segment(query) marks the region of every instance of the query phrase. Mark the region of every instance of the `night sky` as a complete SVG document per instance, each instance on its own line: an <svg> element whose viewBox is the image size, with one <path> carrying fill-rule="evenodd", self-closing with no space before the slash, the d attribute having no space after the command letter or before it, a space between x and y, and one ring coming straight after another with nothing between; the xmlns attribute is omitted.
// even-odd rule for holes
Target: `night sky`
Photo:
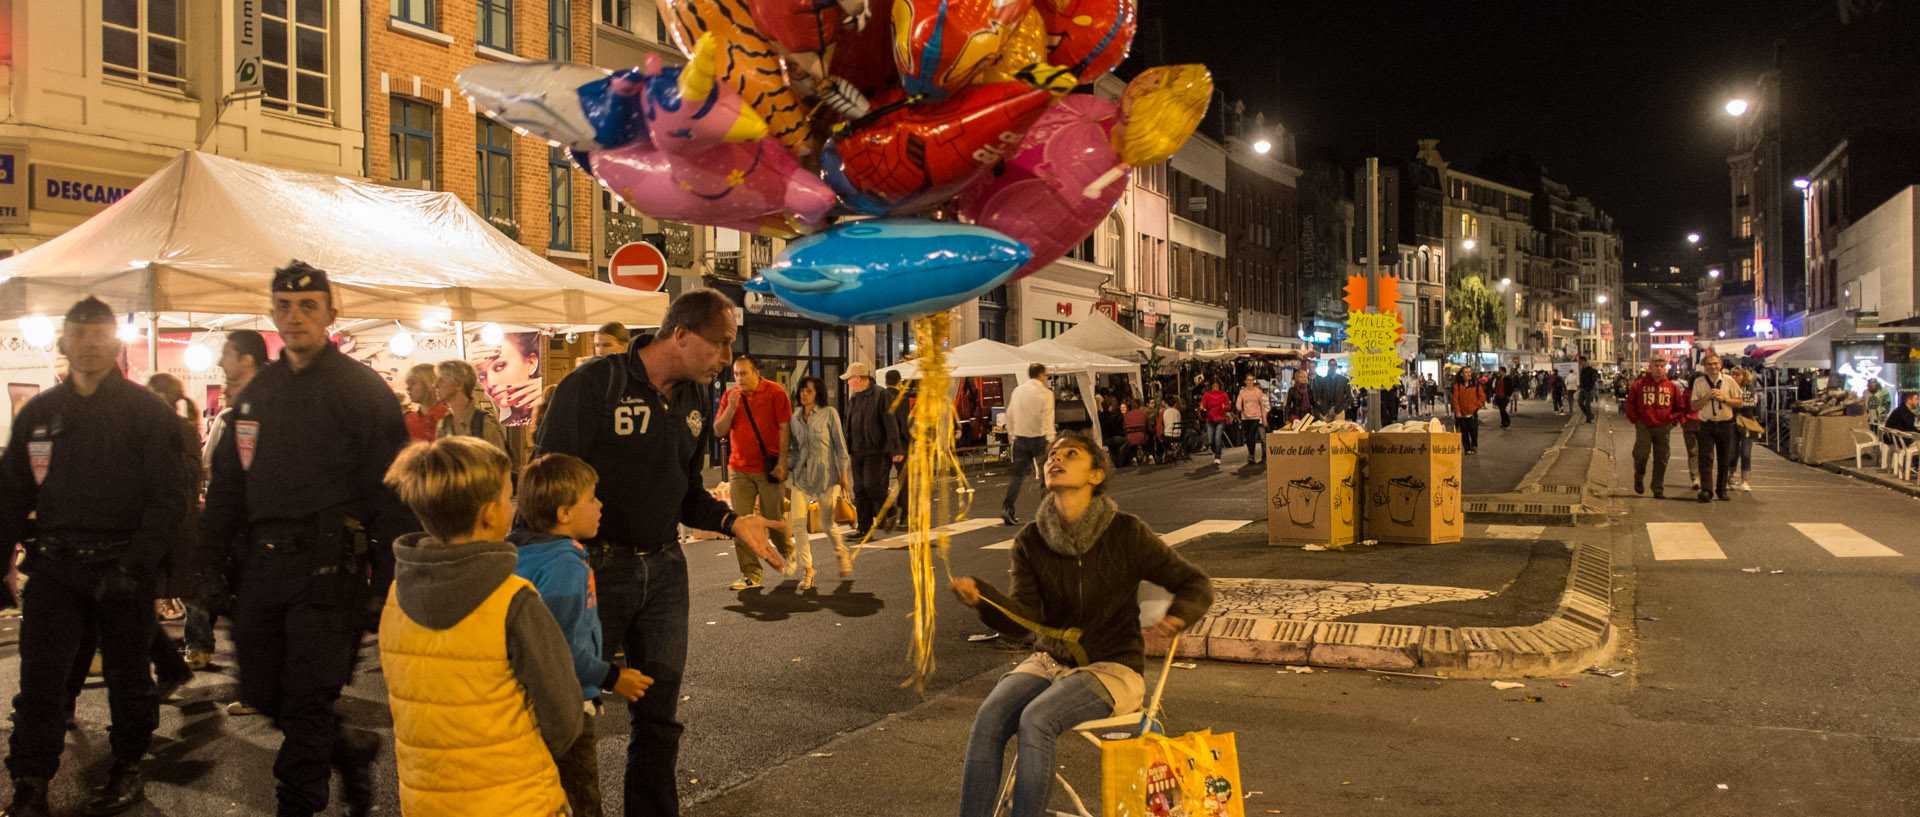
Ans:
<svg viewBox="0 0 1920 817"><path fill-rule="evenodd" d="M1726 157L1732 150L1732 123L1721 107L1727 99L1745 92L1768 65L1774 37L1810 20L1835 20L1835 0L1624 2L1477 0L1451 3L1336 0L1316 4L1254 0L1143 0L1142 26L1122 76L1158 63L1204 62L1226 95L1285 124L1305 148L1319 144L1346 158L1367 154L1412 157L1416 138L1437 138L1448 162L1472 167L1488 152L1521 150L1617 220L1632 260L1656 254L1655 241L1681 241L1689 230L1724 238L1729 217Z"/></svg>

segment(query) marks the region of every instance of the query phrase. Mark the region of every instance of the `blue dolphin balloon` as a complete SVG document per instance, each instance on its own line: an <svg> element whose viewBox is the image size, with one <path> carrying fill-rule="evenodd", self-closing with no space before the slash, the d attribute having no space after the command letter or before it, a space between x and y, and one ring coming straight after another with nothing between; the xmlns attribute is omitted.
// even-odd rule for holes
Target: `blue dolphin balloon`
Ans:
<svg viewBox="0 0 1920 817"><path fill-rule="evenodd" d="M746 290L775 294L794 311L823 322L846 325L899 322L952 308L989 291L1006 280L1032 257L1027 245L986 227L919 219L874 219L844 223L790 243L774 263L745 285Z"/></svg>

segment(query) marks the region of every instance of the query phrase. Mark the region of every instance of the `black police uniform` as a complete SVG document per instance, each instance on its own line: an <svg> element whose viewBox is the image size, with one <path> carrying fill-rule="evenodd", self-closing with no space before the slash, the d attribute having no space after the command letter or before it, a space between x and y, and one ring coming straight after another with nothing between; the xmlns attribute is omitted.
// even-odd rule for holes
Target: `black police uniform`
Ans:
<svg viewBox="0 0 1920 817"><path fill-rule="evenodd" d="M148 657L157 625L152 602L155 572L181 532L186 512L180 420L158 396L126 380L116 369L105 376L94 394L83 396L67 381L31 399L14 419L10 441L0 461L0 542L25 541L27 556L22 570L32 577L23 594L20 640L20 693L12 700L16 721L6 765L14 778L52 778L65 741L65 722L74 705L67 673L81 656L88 627L96 629L112 719L108 734L116 763L136 765L147 750L157 722L157 697Z"/></svg>
<svg viewBox="0 0 1920 817"><path fill-rule="evenodd" d="M561 453L579 457L595 468L599 478L595 494L604 504L598 539L591 543L605 658L624 648L628 665L654 679L646 695L629 705L631 735L624 778L625 815L663 817L678 814L675 772L682 726L676 719L686 660L689 596L685 556L678 544L678 525L731 534L731 510L705 490L701 464L712 440L710 390L694 382L679 383L668 396L653 387L638 353L654 339L643 335L623 354L590 360L569 374L557 387L541 426L536 454Z"/></svg>
<svg viewBox="0 0 1920 817"><path fill-rule="evenodd" d="M392 574L391 542L418 527L413 516L381 481L387 468L410 439L397 401L381 377L328 344L299 372L284 357L260 371L239 398L213 456L201 539L202 595L217 612L223 579L243 575L232 617L242 699L272 717L285 736L274 766L282 814L311 814L327 807L331 764L346 766L349 803L367 796L354 774L377 747L368 734L345 735L333 705L353 672L367 611L382 602Z"/></svg>

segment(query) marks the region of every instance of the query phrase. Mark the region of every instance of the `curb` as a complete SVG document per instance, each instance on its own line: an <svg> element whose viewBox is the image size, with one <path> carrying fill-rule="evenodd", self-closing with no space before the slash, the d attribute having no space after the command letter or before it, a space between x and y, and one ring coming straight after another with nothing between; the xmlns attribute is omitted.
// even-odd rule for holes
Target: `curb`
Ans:
<svg viewBox="0 0 1920 817"><path fill-rule="evenodd" d="M1182 636L1176 656L1250 663L1283 664L1392 671L1441 670L1454 675L1551 669L1589 659L1608 645L1612 632L1612 559L1607 549L1591 545L1577 545L1556 613L1536 624L1508 627L1443 627L1245 617L1204 618ZM1163 639L1148 639L1149 655L1166 655L1166 643Z"/></svg>
<svg viewBox="0 0 1920 817"><path fill-rule="evenodd" d="M1463 510L1469 521L1496 524L1546 524L1558 526L1603 526L1610 521L1615 464L1613 446L1601 444L1603 437L1612 433L1611 415L1600 414L1594 426L1594 442L1589 446L1579 446L1570 442L1576 431L1584 423L1577 414L1572 414L1554 444L1543 451L1541 461L1531 469L1513 493L1468 495L1463 498ZM1546 475L1561 456L1578 447L1591 451L1589 467L1583 484L1543 484Z"/></svg>
<svg viewBox="0 0 1920 817"><path fill-rule="evenodd" d="M1844 466L1844 459L1830 462L1817 464L1815 467L1843 476L1884 487L1911 496L1920 497L1920 483L1907 482L1875 472Z"/></svg>

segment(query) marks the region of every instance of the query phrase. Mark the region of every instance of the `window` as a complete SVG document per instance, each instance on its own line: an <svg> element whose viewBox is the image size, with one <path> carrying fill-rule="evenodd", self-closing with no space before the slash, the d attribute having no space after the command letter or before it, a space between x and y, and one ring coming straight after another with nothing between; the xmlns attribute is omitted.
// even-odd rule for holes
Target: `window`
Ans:
<svg viewBox="0 0 1920 817"><path fill-rule="evenodd" d="M435 24L434 17L434 0L391 0L391 16L396 19L429 28L433 28Z"/></svg>
<svg viewBox="0 0 1920 817"><path fill-rule="evenodd" d="M599 20L603 23L625 29L631 29L632 0L599 0Z"/></svg>
<svg viewBox="0 0 1920 817"><path fill-rule="evenodd" d="M497 123L484 115L476 118L476 209L482 217L496 223L514 223L512 193L513 171L512 132L507 126Z"/></svg>
<svg viewBox="0 0 1920 817"><path fill-rule="evenodd" d="M476 38L479 45L513 54L512 9L513 0L477 0L478 17ZM305 0L310 3L319 0Z"/></svg>
<svg viewBox="0 0 1920 817"><path fill-rule="evenodd" d="M573 166L563 147L551 147L549 156L550 220L550 249L569 251L573 250L572 218Z"/></svg>
<svg viewBox="0 0 1920 817"><path fill-rule="evenodd" d="M1739 220L1738 237L1743 239L1752 237L1752 215L1742 215Z"/></svg>
<svg viewBox="0 0 1920 817"><path fill-rule="evenodd" d="M432 189L435 176L435 138L433 105L422 101L398 97L391 97L390 146L391 180L416 182L421 189Z"/></svg>
<svg viewBox="0 0 1920 817"><path fill-rule="evenodd" d="M572 61L572 36L571 4L570 0L549 0L549 59L555 61Z"/></svg>
<svg viewBox="0 0 1920 817"><path fill-rule="evenodd" d="M1075 327L1073 322L1042 319L1036 319L1037 330L1036 339L1052 339Z"/></svg>
<svg viewBox="0 0 1920 817"><path fill-rule="evenodd" d="M181 0L102 0L102 54L105 75L176 89L184 89L183 23L180 12Z"/></svg>
<svg viewBox="0 0 1920 817"><path fill-rule="evenodd" d="M1741 282L1749 282L1753 281L1754 267L1753 259L1749 258L1741 259Z"/></svg>
<svg viewBox="0 0 1920 817"><path fill-rule="evenodd" d="M263 76L267 108L325 118L331 113L328 99L329 61L329 0L262 0L263 26L262 32Z"/></svg>

